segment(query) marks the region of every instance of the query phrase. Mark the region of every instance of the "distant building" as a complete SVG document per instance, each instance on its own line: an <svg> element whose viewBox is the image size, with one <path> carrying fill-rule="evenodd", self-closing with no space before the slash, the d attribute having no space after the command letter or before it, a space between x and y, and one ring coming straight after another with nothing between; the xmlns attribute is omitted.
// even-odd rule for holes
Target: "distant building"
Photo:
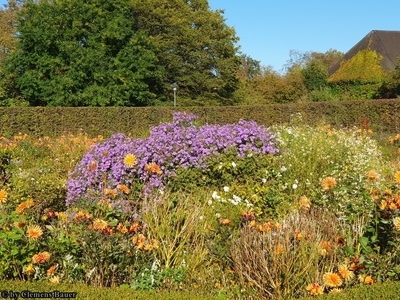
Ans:
<svg viewBox="0 0 400 300"><path fill-rule="evenodd" d="M380 63L383 69L389 71L394 69L397 65L397 59L400 54L400 31L373 30L369 33L346 53L344 55L342 59L334 65L328 70L329 75L333 74L339 69L342 62L349 60L356 55L359 51L366 50L376 51L382 58Z"/></svg>

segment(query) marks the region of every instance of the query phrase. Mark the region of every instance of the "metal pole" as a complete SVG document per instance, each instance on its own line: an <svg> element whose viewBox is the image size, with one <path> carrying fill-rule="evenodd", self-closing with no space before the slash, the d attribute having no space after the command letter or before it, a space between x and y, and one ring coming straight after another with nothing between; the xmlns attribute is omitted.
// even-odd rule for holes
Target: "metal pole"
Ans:
<svg viewBox="0 0 400 300"><path fill-rule="evenodd" d="M173 88L174 94L174 107L176 107L176 92L177 88L175 87Z"/></svg>

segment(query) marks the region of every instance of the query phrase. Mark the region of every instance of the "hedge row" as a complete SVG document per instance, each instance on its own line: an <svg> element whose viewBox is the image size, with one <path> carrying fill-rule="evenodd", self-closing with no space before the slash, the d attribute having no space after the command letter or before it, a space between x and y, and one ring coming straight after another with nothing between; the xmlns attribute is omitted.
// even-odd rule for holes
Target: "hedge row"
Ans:
<svg viewBox="0 0 400 300"><path fill-rule="evenodd" d="M159 300L212 300L221 299L216 296L204 295L199 293L177 292L140 291L136 291L128 287L126 288L115 287L113 288L88 286L83 284L57 284L57 285L47 282L10 281L0 281L0 299L28 299L26 298L42 299L49 298L50 295L53 298L65 299L108 300L120 300L124 299L135 300L146 300L150 299ZM16 293L20 293L18 297L16 297Z"/></svg>
<svg viewBox="0 0 400 300"><path fill-rule="evenodd" d="M91 136L96 136L100 134L107 136L117 132L139 136L143 136L148 130L150 126L155 126L161 121L171 121L173 111L184 111L196 113L203 123L220 124L234 123L241 119L254 120L260 124L268 126L275 124L290 123L293 119L295 114L301 113L303 122L310 125L314 125L323 122L336 126L350 127L355 126L360 127L367 119L370 129L380 132L396 133L400 131L400 99L388 99L386 100L370 100L339 102L303 102L287 104L279 104L259 106L194 107L145 107L141 108L121 107L36 107L0 108L0 136L12 136L20 132L26 134L34 136L59 136L65 133L77 133L82 131Z"/></svg>
<svg viewBox="0 0 400 300"><path fill-rule="evenodd" d="M15 294L25 291L25 294L19 294L18 299L27 298L29 291L31 297L40 295L34 293L45 293L53 296L68 296L68 292L77 294L70 294L71 297L63 297L63 299L95 299L99 300L128 299L137 299L190 300L224 299L228 297L220 296L203 295L199 293L177 292L138 291L127 288L116 288L94 287L87 286L83 284L76 284L72 285L66 284L60 284L56 285L46 282L7 281L0 281L0 298L16 299ZM361 286L349 289L337 294L320 295L317 299L326 300L353 300L357 299L370 300L400 300L400 282L387 282L385 283L375 284L371 286ZM36 297L36 299L43 299L46 297ZM14 297L10 293L14 293Z"/></svg>

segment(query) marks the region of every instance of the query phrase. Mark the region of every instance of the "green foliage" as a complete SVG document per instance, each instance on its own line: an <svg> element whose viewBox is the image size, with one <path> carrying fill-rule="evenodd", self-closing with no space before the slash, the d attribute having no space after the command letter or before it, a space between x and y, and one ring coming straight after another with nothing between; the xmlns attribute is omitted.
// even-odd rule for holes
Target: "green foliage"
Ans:
<svg viewBox="0 0 400 300"><path fill-rule="evenodd" d="M242 87L244 89L244 93L250 93L244 96L243 104L248 105L262 105L274 103L287 103L299 101L306 93L306 89L303 83L303 79L301 74L298 70L294 70L285 75L282 75L270 69L264 70L264 75L257 77L246 82Z"/></svg>
<svg viewBox="0 0 400 300"><path fill-rule="evenodd" d="M52 2L44 1L26 3L20 17L18 26L19 38L18 48L5 63L3 78L7 98L12 99L24 98L32 106L139 106L148 105L155 95L151 92L157 87L160 71L156 65L157 59L144 31L139 29L134 17L135 11L130 2L123 0L110 2L98 0L88 1L73 0ZM43 19L48 20L44 24Z"/></svg>
<svg viewBox="0 0 400 300"><path fill-rule="evenodd" d="M383 176L391 172L382 161L382 154L379 147L375 141L369 137L370 132L359 130L350 130L346 131L331 129L330 126L309 127L301 124L301 118L296 126L277 126L272 128L277 134L278 147L282 150L281 163L288 170L284 172L282 180L289 190L288 194L295 198L304 195L311 198L314 203L342 213L347 216L369 216L373 207L373 202L364 196L370 184L366 177L367 172L372 170ZM333 177L338 185L333 189L324 190L322 183L326 177ZM295 190L293 184L297 185Z"/></svg>
<svg viewBox="0 0 400 300"><path fill-rule="evenodd" d="M187 1L177 0L134 0L133 4L136 11L139 29L148 30L151 41L155 46L155 52L164 71L162 79L162 86L157 95L163 100L172 98L172 90L170 84L174 82L178 84L178 96L194 98L206 95L215 91L222 98L229 99L238 86L237 72L240 64L240 57L236 54L237 50L236 43L238 39L235 35L234 29L227 26L224 22L222 11L211 11L206 0Z"/></svg>
<svg viewBox="0 0 400 300"><path fill-rule="evenodd" d="M149 299L172 300L202 300L221 299L220 297L208 295L199 292L191 291L193 292L179 291L167 291L163 292L157 291L137 291L124 287L104 288L106 287L93 287L82 284L60 284L56 285L46 282L35 282L13 281L0 281L0 290L12 291L21 293L22 291L41 292L49 292L52 296L54 291L76 293L76 299L89 300L97 299L99 300L126 299L145 300Z"/></svg>
<svg viewBox="0 0 400 300"><path fill-rule="evenodd" d="M386 74L384 70L380 64L382 57L375 51L367 49L360 51L355 55L351 58L342 62L339 69L333 74L328 78L329 82L359 82L374 83L384 81Z"/></svg>
<svg viewBox="0 0 400 300"><path fill-rule="evenodd" d="M393 299L398 299L400 291L400 284L397 282L386 282L382 284L378 284L371 286L368 285L358 286L336 294L332 293L333 294L322 295L318 297L318 299L325 300L343 300L358 299L373 300L380 299L378 300Z"/></svg>
<svg viewBox="0 0 400 300"><path fill-rule="evenodd" d="M329 101L337 101L339 100L336 95L332 92L332 89L328 87L323 87L325 88L315 89L308 93L307 98L310 101L316 102Z"/></svg>
<svg viewBox="0 0 400 300"><path fill-rule="evenodd" d="M301 71L303 78L303 82L306 88L309 92L316 90L319 90L324 88L327 84L328 73L326 67L321 64L323 63L314 62L316 61L311 61L305 68L301 70Z"/></svg>
<svg viewBox="0 0 400 300"><path fill-rule="evenodd" d="M254 120L259 124L267 126L278 124L289 124L292 119L292 115L301 112L303 123L311 126L318 125L322 121L336 128L359 126L364 118L368 118L370 128L375 132L397 133L400 123L400 119L396 116L400 115L400 102L393 99L389 100L336 101L308 102L246 106L204 107L177 108L165 107L132 108L126 107L88 108L67 107L59 108L38 108L28 107L0 108L0 132L3 136L12 137L20 132L26 133L33 137L41 137L45 136L58 137L67 133L79 134L83 131L91 137L95 137L99 135L110 136L116 132L121 132L134 137L144 137L148 132L150 126L155 126L161 121L172 120L172 111L185 111L195 113L203 124L223 124L236 123L241 119ZM330 90L325 93L336 97L334 90Z"/></svg>

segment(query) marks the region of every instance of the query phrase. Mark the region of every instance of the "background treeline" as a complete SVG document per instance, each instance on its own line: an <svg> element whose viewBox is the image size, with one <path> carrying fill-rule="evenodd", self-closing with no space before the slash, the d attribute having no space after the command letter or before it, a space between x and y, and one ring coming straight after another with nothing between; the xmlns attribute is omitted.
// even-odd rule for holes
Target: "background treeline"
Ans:
<svg viewBox="0 0 400 300"><path fill-rule="evenodd" d="M0 10L0 106L168 106L173 104L172 82L178 85L178 106L231 105L258 105L307 101L322 101L385 98L395 98L400 92L400 70L384 71L380 65L381 58L375 51L363 50L350 60L343 62L338 71L329 76L328 69L340 60L344 54L332 49L324 53L291 51L284 73L280 73L269 67L261 66L260 62L241 52L237 43L239 39L232 27L226 26L222 11L211 11L207 0L117 0L113 1L99 0L9 0L7 5Z"/></svg>

